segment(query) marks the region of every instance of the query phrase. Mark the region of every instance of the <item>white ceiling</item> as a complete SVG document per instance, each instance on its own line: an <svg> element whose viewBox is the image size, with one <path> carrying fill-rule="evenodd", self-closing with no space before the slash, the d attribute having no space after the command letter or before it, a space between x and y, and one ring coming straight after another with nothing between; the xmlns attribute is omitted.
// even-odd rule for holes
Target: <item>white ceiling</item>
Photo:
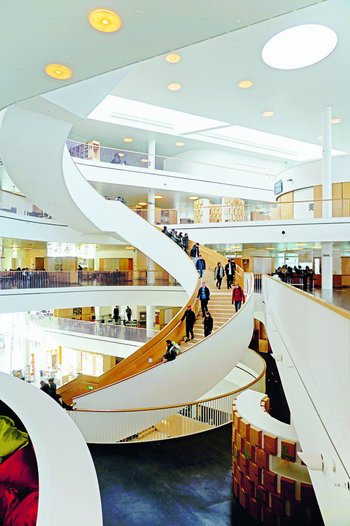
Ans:
<svg viewBox="0 0 350 526"><path fill-rule="evenodd" d="M123 81L111 93L115 95L190 113L266 132L320 144L317 138L321 133L321 110L326 106L333 107L333 115L341 117L343 122L333 126L334 147L345 152L349 152L350 126L350 96L348 85L350 78L347 66L350 43L350 3L346 0L330 0L322 2L250 2L242 1L226 3L226 12L215 9L216 13L231 20L235 15L240 22L224 34L181 49L182 61L176 64L168 64L164 59L164 55L141 62L135 66ZM315 23L326 25L338 34L338 44L334 52L318 64L297 70L276 70L266 65L261 58L261 50L270 37L293 25ZM135 139L131 148L140 151L147 151L147 140L156 137L158 154L171 156L180 153L175 144L177 137L110 124L86 120L73 128L72 137L79 139L97 138L105 145L125 148L122 138L128 134ZM186 143L182 150L208 147L205 143L183 136L182 140ZM251 79L255 85L251 88L243 90L238 87L238 82L243 79ZM172 81L180 82L183 87L179 92L170 92L166 85ZM275 117L263 118L260 113L267 110L275 111ZM174 22L180 26L177 11L174 15ZM265 10L263 14L260 10L263 5Z"/></svg>
<svg viewBox="0 0 350 526"><path fill-rule="evenodd" d="M123 27L116 33L103 34L91 28L86 19L91 10L101 7L95 0L79 0L58 2L35 0L12 0L1 3L0 30L1 51L0 58L0 69L2 73L2 88L0 92L0 108L21 100L55 89L59 87L156 56L169 50L189 45L262 20L315 2L302 0L270 0L266 3L259 0L198 0L177 0L176 4L169 0L107 0L102 7L117 11L123 20ZM49 62L68 65L75 72L71 80L63 82L48 78L43 69Z"/></svg>

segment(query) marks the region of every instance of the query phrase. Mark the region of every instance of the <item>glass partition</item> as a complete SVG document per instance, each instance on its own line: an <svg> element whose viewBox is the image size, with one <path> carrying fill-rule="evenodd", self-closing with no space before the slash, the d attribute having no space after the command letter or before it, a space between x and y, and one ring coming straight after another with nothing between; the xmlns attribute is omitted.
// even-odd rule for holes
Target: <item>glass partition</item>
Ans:
<svg viewBox="0 0 350 526"><path fill-rule="evenodd" d="M180 284L165 271L132 270L122 271L89 271L85 270L69 271L57 271L53 272L29 270L21 270L17 271L4 271L0 272L0 289L54 288L61 287L92 286L143 286L151 284L157 286L173 286Z"/></svg>

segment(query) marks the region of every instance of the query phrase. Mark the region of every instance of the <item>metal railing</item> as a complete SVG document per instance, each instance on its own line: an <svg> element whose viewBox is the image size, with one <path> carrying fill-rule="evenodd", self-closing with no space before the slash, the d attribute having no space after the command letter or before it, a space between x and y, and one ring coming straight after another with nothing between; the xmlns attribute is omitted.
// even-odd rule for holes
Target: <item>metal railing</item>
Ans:
<svg viewBox="0 0 350 526"><path fill-rule="evenodd" d="M4 190L0 190L0 212L4 212L17 215L34 217L39 218L44 218L50 220L54 219L51 216L39 208L33 205L29 199L22 195Z"/></svg>
<svg viewBox="0 0 350 526"><path fill-rule="evenodd" d="M0 289L54 288L84 286L143 286L147 285L164 286L174 286L180 284L165 271L132 270L100 271L79 270L67 271L51 271L20 270L16 271L0 271Z"/></svg>
<svg viewBox="0 0 350 526"><path fill-rule="evenodd" d="M266 367L265 362L258 354L250 351L237 367L245 370L244 365L255 372L256 376L252 381L241 387L216 397L201 399L183 404L152 408L143 408L105 411L83 410L68 412L79 428L88 443L125 443L158 440L187 436L210 430L232 422L232 403L239 394L249 388L265 393L265 373Z"/></svg>
<svg viewBox="0 0 350 526"><path fill-rule="evenodd" d="M66 318L60 318L53 316L46 316L44 317L33 314L29 316L29 322L43 329L57 331L63 331L95 336L105 338L110 338L145 343L159 332L153 329L147 329L136 327L132 327L122 324L115 324L113 320L109 323L103 323L90 321L86 321Z"/></svg>

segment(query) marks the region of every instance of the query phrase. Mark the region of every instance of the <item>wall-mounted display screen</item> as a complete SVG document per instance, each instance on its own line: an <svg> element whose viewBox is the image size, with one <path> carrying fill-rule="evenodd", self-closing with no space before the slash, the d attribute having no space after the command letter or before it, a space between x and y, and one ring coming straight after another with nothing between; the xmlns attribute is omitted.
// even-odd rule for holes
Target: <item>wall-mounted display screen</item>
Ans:
<svg viewBox="0 0 350 526"><path fill-rule="evenodd" d="M279 194L283 192L283 182L281 179L274 184L274 193L275 195Z"/></svg>

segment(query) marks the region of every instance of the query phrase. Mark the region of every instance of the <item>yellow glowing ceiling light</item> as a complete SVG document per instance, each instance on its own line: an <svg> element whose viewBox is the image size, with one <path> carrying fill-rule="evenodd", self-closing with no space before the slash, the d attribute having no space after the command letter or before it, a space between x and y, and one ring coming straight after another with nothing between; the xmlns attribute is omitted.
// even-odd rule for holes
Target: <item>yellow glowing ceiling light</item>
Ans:
<svg viewBox="0 0 350 526"><path fill-rule="evenodd" d="M165 59L168 63L173 64L177 63L181 61L181 56L177 53L170 53L166 55Z"/></svg>
<svg viewBox="0 0 350 526"><path fill-rule="evenodd" d="M262 111L262 116L268 118L274 116L275 113L272 111L264 111L263 113Z"/></svg>
<svg viewBox="0 0 350 526"><path fill-rule="evenodd" d="M161 199L164 197L160 195L155 195L155 199Z"/></svg>
<svg viewBox="0 0 350 526"><path fill-rule="evenodd" d="M177 91L181 90L182 86L180 83L177 82L173 82L168 84L168 89L171 91Z"/></svg>
<svg viewBox="0 0 350 526"><path fill-rule="evenodd" d="M139 202L138 205L143 206L147 206L147 203L145 202Z"/></svg>
<svg viewBox="0 0 350 526"><path fill-rule="evenodd" d="M123 142L128 143L129 143L133 142L134 139L130 137L124 137L123 140Z"/></svg>
<svg viewBox="0 0 350 526"><path fill-rule="evenodd" d="M126 250L134 250L134 247L132 246L128 246L124 248L126 248Z"/></svg>
<svg viewBox="0 0 350 526"><path fill-rule="evenodd" d="M122 21L120 17L116 12L106 9L97 9L89 13L88 19L91 26L98 31L103 32L115 32L119 30L122 25Z"/></svg>
<svg viewBox="0 0 350 526"><path fill-rule="evenodd" d="M196 196L190 196L189 199L192 200L196 200L199 198Z"/></svg>
<svg viewBox="0 0 350 526"><path fill-rule="evenodd" d="M176 141L175 144L176 146L180 147L184 146L185 143L181 141Z"/></svg>
<svg viewBox="0 0 350 526"><path fill-rule="evenodd" d="M239 85L240 88L245 89L249 88L253 86L253 82L252 81L247 79L248 80L241 80L238 85Z"/></svg>
<svg viewBox="0 0 350 526"><path fill-rule="evenodd" d="M71 69L65 65L52 63L53 64L50 64L46 65L45 70L46 74L51 77L57 79L62 80L66 80L72 77L73 73Z"/></svg>

